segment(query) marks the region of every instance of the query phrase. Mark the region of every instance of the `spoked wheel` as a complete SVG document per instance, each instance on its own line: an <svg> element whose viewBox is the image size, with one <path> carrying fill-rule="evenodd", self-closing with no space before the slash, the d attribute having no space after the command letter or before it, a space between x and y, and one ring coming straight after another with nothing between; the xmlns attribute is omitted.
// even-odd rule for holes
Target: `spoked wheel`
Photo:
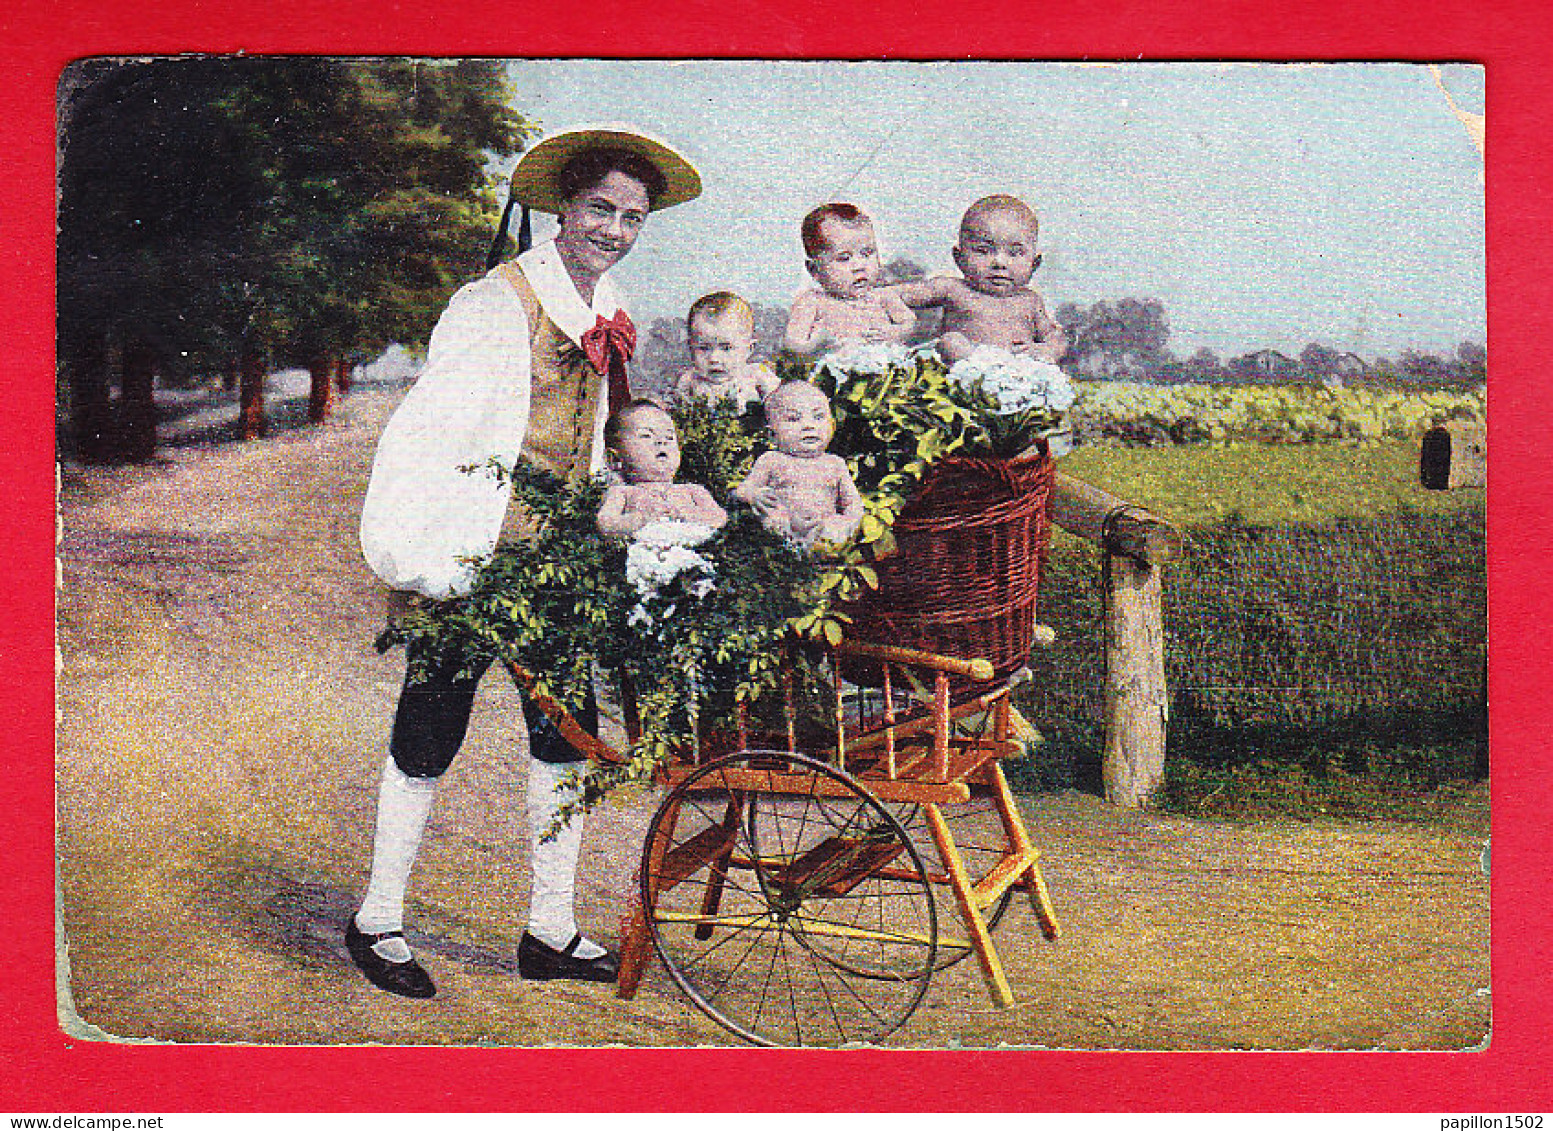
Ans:
<svg viewBox="0 0 1553 1131"><path fill-rule="evenodd" d="M653 944L670 975L699 1008L732 1032L756 1044L820 1047L879 1042L900 1027L920 1003L934 970L937 924L933 894L921 857L903 826L853 778L811 758L782 752L742 751L700 766L673 789L649 825L642 877L643 904Z"/></svg>
<svg viewBox="0 0 1553 1131"><path fill-rule="evenodd" d="M934 892L939 929L935 969L944 970L974 953L957 902L942 866L923 806L909 802L883 803L905 830L924 859L931 862L929 872ZM984 879L1005 856L1005 833L992 797L973 793L969 803L942 806L940 810L950 830L972 882ZM983 913L989 932L997 929L1015 893L1010 887Z"/></svg>

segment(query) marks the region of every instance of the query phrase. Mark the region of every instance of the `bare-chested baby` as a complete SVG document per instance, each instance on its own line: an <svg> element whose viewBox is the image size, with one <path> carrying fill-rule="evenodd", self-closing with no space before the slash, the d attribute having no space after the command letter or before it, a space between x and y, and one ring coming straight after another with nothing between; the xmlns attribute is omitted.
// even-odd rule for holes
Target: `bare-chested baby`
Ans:
<svg viewBox="0 0 1553 1131"><path fill-rule="evenodd" d="M1014 196L998 194L978 200L964 213L953 258L963 277L939 276L891 288L909 307L943 307L943 325L938 351L949 364L969 356L976 348L988 345L1056 364L1067 351L1066 334L1049 314L1039 293L1029 285L1041 256L1037 253L1038 220L1032 208Z"/></svg>
<svg viewBox="0 0 1553 1131"><path fill-rule="evenodd" d="M692 366L681 373L675 384L675 396L681 402L696 399L731 402L740 413L752 403L762 401L780 383L768 365L750 359L755 343L754 314L748 302L733 292L722 291L703 296L692 305L687 320L688 343Z"/></svg>
<svg viewBox="0 0 1553 1131"><path fill-rule="evenodd" d="M701 484L673 482L681 460L675 424L665 409L655 401L637 398L611 416L605 426L605 441L609 462L625 482L608 487L597 515L597 526L604 535L630 537L651 523L673 520L721 528L728 516Z"/></svg>
<svg viewBox="0 0 1553 1131"><path fill-rule="evenodd" d="M800 293L791 309L783 346L801 356L812 356L849 342L896 342L905 338L915 326L915 313L889 288L880 288L881 264L871 219L853 204L833 203L814 208L802 222L801 233L809 273L820 289Z"/></svg>
<svg viewBox="0 0 1553 1131"><path fill-rule="evenodd" d="M863 519L864 505L844 459L826 451L834 429L828 397L817 387L804 381L788 380L766 398L765 409L775 448L758 457L748 477L734 490L735 496L757 508L767 528L806 547L818 542L841 543L851 536Z"/></svg>

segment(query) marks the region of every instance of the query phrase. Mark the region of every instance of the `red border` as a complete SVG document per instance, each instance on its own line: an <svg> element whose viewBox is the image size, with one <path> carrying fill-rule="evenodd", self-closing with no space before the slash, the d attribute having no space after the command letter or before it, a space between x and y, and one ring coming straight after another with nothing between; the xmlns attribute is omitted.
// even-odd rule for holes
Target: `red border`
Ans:
<svg viewBox="0 0 1553 1131"><path fill-rule="evenodd" d="M10 501L0 514L0 542L15 554L9 604L0 620L0 675L8 695L6 866L0 873L6 975L0 993L0 1108L21 1111L630 1110L1258 1110L1523 1111L1553 1107L1553 1074L1545 1070L1550 1035L1548 900L1551 728L1542 711L1549 663L1536 637L1549 612L1548 590L1532 582L1553 531L1531 508L1534 485L1549 453L1533 403L1536 371L1545 364L1550 316L1541 274L1553 248L1547 168L1549 25L1537 0L1371 0L1359 7L1306 0L1135 0L1043 6L968 0L881 4L667 1L562 7L505 0L423 5L286 0L261 6L169 0L158 7L66 2L0 16L0 50L8 61L0 91L0 234L8 318L0 470ZM53 996L51 444L53 95L64 62L82 55L192 51L668 56L1357 59L1462 60L1488 65L1490 306L1494 412L1490 538L1494 802L1493 956L1494 1038L1487 1053L1157 1054L685 1052L219 1048L108 1045L66 1040L57 1029Z"/></svg>

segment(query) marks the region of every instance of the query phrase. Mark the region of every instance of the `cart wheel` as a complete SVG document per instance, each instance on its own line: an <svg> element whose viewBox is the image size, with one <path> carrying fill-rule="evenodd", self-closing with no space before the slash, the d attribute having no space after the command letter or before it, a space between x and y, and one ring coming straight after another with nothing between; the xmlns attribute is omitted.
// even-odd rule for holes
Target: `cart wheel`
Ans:
<svg viewBox="0 0 1553 1131"><path fill-rule="evenodd" d="M939 929L935 970L944 970L974 953L963 926L957 902L942 867L923 807L910 801L884 804L905 829L924 860L932 862L931 871ZM1004 857L1003 829L995 805L988 795L973 793L970 801L963 804L941 806L940 810L953 835L965 866L973 882L984 879ZM1014 895L1014 888L1009 888L984 912L988 932L997 930Z"/></svg>
<svg viewBox="0 0 1553 1131"><path fill-rule="evenodd" d="M920 855L904 828L853 778L809 757L782 752L742 751L701 766L671 790L649 825L641 883L651 939L669 974L703 1012L737 1035L761 1045L826 1046L879 1042L902 1025L918 1006L934 970L937 924L933 895Z"/></svg>

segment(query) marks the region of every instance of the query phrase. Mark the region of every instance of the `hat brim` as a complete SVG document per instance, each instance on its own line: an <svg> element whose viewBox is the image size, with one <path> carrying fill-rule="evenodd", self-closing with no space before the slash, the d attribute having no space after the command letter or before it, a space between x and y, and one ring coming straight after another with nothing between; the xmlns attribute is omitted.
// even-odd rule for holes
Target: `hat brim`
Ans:
<svg viewBox="0 0 1553 1131"><path fill-rule="evenodd" d="M543 139L523 154L511 177L511 195L519 203L537 211L560 213L563 205L557 182L561 171L574 156L591 149L620 149L636 154L651 162L664 178L664 190L652 201L652 210L657 211L689 201L700 195L702 188L699 174L689 161L666 144L636 131L620 128L597 128L591 127L562 132Z"/></svg>

